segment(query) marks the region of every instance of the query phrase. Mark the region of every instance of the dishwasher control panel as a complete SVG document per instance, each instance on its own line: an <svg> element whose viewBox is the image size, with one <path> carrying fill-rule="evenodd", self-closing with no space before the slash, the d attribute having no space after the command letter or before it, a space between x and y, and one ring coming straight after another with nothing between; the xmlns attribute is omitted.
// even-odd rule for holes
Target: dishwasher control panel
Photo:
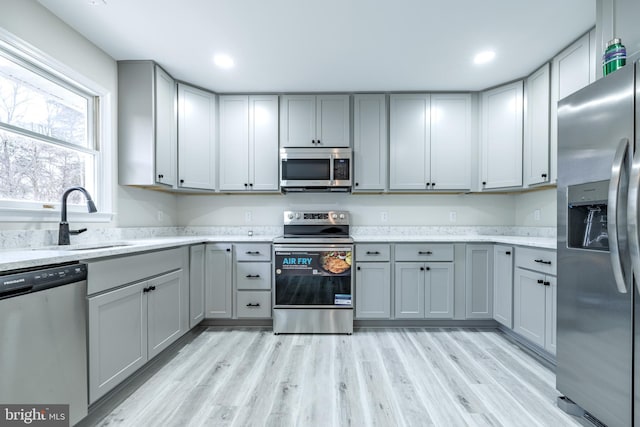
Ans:
<svg viewBox="0 0 640 427"><path fill-rule="evenodd" d="M12 271L0 275L0 299L6 298L47 289L54 287L81 281L86 280L87 276L87 265L75 263L65 265L42 267L35 269Z"/></svg>

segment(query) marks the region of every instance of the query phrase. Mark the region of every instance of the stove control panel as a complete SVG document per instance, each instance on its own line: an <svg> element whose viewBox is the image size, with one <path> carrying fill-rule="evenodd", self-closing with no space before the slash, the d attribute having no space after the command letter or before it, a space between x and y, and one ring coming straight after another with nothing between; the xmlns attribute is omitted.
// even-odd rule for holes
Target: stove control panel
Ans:
<svg viewBox="0 0 640 427"><path fill-rule="evenodd" d="M334 224L349 225L349 212L345 211L284 211L284 225L301 224Z"/></svg>

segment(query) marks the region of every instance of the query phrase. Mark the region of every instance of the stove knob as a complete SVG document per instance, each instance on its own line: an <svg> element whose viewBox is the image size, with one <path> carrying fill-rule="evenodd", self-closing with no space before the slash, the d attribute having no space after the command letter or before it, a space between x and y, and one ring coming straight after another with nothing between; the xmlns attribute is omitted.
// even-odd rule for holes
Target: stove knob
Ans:
<svg viewBox="0 0 640 427"><path fill-rule="evenodd" d="M339 216L335 213L333 213L332 216L333 219L337 219L338 217Z"/></svg>
<svg viewBox="0 0 640 427"><path fill-rule="evenodd" d="M345 219L345 214L342 214L342 212L339 216L340 219Z"/></svg>
<svg viewBox="0 0 640 427"><path fill-rule="evenodd" d="M300 213L295 213L295 217L296 219L300 219Z"/></svg>
<svg viewBox="0 0 640 427"><path fill-rule="evenodd" d="M290 220L293 219L294 216L293 213L289 213L288 216L288 217Z"/></svg>

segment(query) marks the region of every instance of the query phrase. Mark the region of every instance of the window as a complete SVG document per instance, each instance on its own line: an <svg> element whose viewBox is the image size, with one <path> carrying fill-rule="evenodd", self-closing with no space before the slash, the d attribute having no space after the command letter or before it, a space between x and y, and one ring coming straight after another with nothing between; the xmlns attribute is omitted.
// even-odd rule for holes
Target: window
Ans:
<svg viewBox="0 0 640 427"><path fill-rule="evenodd" d="M96 182L96 169L98 157L95 129L95 117L97 97L81 90L38 67L4 50L0 50L0 199L4 206L21 207L50 207L58 203L65 188L72 186L84 186L96 200L99 196ZM83 196L76 191L69 196L69 204L84 204Z"/></svg>

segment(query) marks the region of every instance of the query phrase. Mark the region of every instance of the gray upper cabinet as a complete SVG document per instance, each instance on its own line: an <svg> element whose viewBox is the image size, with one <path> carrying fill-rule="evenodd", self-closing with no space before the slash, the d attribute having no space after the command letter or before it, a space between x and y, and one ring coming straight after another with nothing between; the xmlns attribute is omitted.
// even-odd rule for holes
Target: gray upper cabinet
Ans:
<svg viewBox="0 0 640 427"><path fill-rule="evenodd" d="M504 325L509 328L513 328L513 268L514 250L512 246L494 245L494 270L493 293L494 297L493 301L493 318Z"/></svg>
<svg viewBox="0 0 640 427"><path fill-rule="evenodd" d="M118 61L118 139L119 185L139 185L143 186L176 187L177 152L176 84L173 78L152 61Z"/></svg>
<svg viewBox="0 0 640 427"><path fill-rule="evenodd" d="M220 191L277 191L279 187L278 172L278 95L247 96L243 95L220 96Z"/></svg>
<svg viewBox="0 0 640 427"><path fill-rule="evenodd" d="M211 190L215 190L216 154L215 146L216 124L216 94L205 91L179 83L178 90L178 187L185 188Z"/></svg>
<svg viewBox="0 0 640 427"><path fill-rule="evenodd" d="M493 275L493 245L473 245L467 245L466 252L466 318L471 319L489 319L493 318L493 292L494 288Z"/></svg>
<svg viewBox="0 0 640 427"><path fill-rule="evenodd" d="M480 166L482 190L490 189L516 187L522 187L523 120L523 81L519 81L486 91L481 94L481 131L480 140L481 162Z"/></svg>
<svg viewBox="0 0 640 427"><path fill-rule="evenodd" d="M551 80L550 138L551 164L551 182L557 182L557 105L558 101L595 81L595 29L580 38L552 59Z"/></svg>
<svg viewBox="0 0 640 427"><path fill-rule="evenodd" d="M525 80L524 149L524 160L523 165L525 182L527 186L549 182L550 178L550 137L550 67L548 62Z"/></svg>
<svg viewBox="0 0 640 427"><path fill-rule="evenodd" d="M353 191L384 191L387 187L388 140L387 133L387 119L386 96L382 94L363 94L354 96L354 178Z"/></svg>
<svg viewBox="0 0 640 427"><path fill-rule="evenodd" d="M280 147L350 147L350 124L349 95L285 95L281 97L280 114Z"/></svg>
<svg viewBox="0 0 640 427"><path fill-rule="evenodd" d="M390 96L390 190L462 190L471 188L470 167L471 133L471 94L399 94Z"/></svg>

